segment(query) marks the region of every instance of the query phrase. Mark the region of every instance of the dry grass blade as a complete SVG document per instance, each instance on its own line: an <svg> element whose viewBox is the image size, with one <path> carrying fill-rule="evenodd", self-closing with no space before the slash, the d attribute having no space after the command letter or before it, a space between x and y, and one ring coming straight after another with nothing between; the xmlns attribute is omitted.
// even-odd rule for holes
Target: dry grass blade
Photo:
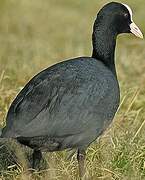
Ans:
<svg viewBox="0 0 145 180"><path fill-rule="evenodd" d="M138 129L131 141L131 144L133 142L138 135L145 124L145 120L144 120L141 125Z"/></svg>

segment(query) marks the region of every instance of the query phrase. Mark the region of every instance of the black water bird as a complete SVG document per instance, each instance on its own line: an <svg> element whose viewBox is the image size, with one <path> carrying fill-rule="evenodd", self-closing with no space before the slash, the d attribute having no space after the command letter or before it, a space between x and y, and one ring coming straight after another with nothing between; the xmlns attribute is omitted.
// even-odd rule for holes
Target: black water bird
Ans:
<svg viewBox="0 0 145 180"><path fill-rule="evenodd" d="M92 41L93 43L93 52L91 57L81 57L70 59L47 68L32 78L20 92L12 103L9 109L6 120L6 126L2 131L1 138L14 138L20 143L34 149L33 156L33 167L34 169L39 162L42 156L41 152L46 151L50 152L73 148L77 149L77 156L79 167L80 176L83 176L84 172L84 166L85 152L87 148L97 137L101 135L111 122L118 108L120 99L120 92L116 72L114 58L115 48L117 35L121 33L132 33L141 38L143 38L142 33L132 20L132 11L128 5L115 2L111 2L103 7L99 12L95 21L93 29Z"/></svg>

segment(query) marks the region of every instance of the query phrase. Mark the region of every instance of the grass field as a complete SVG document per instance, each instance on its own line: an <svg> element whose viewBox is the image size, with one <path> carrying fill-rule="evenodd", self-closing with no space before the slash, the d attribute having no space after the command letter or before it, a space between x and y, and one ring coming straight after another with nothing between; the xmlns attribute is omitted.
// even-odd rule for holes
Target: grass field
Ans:
<svg viewBox="0 0 145 180"><path fill-rule="evenodd" d="M107 0L31 0L0 0L0 127L4 127L6 114L11 102L20 90L27 82L30 78L43 69L55 63L72 57L83 56L90 56L92 48L91 41L92 26L97 12ZM116 53L116 59L117 71L121 89L121 105L111 127L107 131L100 139L92 144L88 150L86 164L88 177L92 180L145 180L145 40L138 39L132 35L122 35L118 37ZM65 180L74 180L78 179L77 166L77 162L75 156L70 160L66 160L67 152L51 153L44 154L44 161L42 166L48 166L43 170L32 174L27 172L27 163L21 152L20 147L12 148L16 146L12 143L0 144L0 179L12 180L15 179L26 180L30 179ZM134 12L134 20L144 33L145 31L145 5L144 0L129 0L124 2L131 6ZM32 153L27 147L26 151L28 156Z"/></svg>

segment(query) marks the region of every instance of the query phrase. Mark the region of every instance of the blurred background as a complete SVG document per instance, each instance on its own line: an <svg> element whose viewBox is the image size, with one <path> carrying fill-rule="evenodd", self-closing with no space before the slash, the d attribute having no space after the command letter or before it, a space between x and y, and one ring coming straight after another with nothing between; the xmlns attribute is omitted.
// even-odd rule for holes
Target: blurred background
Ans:
<svg viewBox="0 0 145 180"><path fill-rule="evenodd" d="M106 3L111 1L103 0L28 0L0 0L0 127L4 127L6 114L11 102L24 85L37 73L49 66L53 64L73 57L82 56L90 56L92 52L92 44L91 42L92 28L98 10ZM140 40L130 34L125 34L118 37L116 52L116 61L117 71L121 89L121 104L113 124L110 128L100 140L89 148L86 165L87 165L87 172L91 179L122 180L141 180L145 179L145 92L145 40ZM14 163L15 159L8 147L0 145L0 173L1 179L61 179L77 179L77 164L75 158L71 161L65 160L66 152L44 154L44 158L49 167L41 172L36 172L32 174L28 174L19 161ZM127 4L133 9L133 19L145 35L145 0L122 0L122 2Z"/></svg>

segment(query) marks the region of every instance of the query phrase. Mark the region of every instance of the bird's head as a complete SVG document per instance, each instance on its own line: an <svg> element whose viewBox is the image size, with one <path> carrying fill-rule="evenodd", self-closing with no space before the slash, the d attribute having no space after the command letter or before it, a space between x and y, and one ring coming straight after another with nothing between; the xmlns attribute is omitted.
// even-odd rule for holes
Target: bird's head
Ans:
<svg viewBox="0 0 145 180"><path fill-rule="evenodd" d="M134 24L133 18L133 14L131 9L128 5L116 2L112 2L107 4L99 11L99 12L97 16L96 22L96 26L101 24L101 27L108 28L112 29L113 32L117 35L121 33L131 33L140 38L143 38L143 34L142 33L135 23Z"/></svg>

